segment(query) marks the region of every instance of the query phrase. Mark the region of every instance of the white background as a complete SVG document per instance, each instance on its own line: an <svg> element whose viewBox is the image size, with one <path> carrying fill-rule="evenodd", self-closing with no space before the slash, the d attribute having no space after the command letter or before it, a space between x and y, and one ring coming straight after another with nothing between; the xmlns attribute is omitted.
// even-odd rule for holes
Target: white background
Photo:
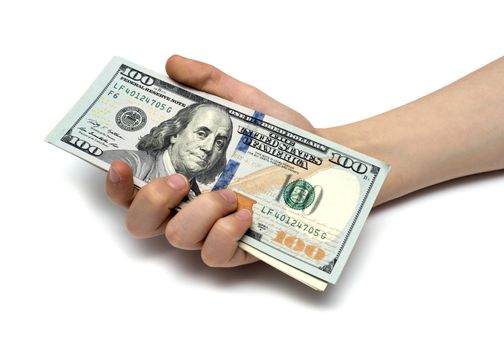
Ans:
<svg viewBox="0 0 504 350"><path fill-rule="evenodd" d="M42 141L45 135L73 105L113 55L120 55L158 72L163 72L165 59L175 53L212 63L235 77L252 84L307 116L317 127L327 127L363 119L417 99L504 55L504 22L499 2L347 1L353 5L329 5L330 1L249 1L165 1L157 3L144 1L27 2L15 1L0 5L1 64L0 97L2 133L0 267L0 349L75 349L284 348L321 349L385 348L390 349L465 348L503 349L504 306L504 231L502 220L504 185L503 171L458 180L428 189L373 210L338 284L319 294L261 263L229 270L211 269L203 265L197 253L174 250L163 238L140 241L130 238L123 224L124 211L109 204L103 190L105 173Z"/></svg>

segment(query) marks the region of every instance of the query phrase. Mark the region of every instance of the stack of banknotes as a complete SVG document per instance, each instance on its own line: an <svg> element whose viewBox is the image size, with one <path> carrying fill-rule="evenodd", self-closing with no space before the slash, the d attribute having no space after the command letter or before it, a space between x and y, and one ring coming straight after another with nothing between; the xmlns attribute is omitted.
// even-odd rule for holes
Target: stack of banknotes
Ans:
<svg viewBox="0 0 504 350"><path fill-rule="evenodd" d="M204 192L225 188L231 189L237 193L240 208L249 208L253 214L253 224L238 244L242 249L316 290L324 291L328 283L334 284L338 279L389 170L387 164L266 115L215 96L183 86L162 75L153 72L119 57L114 57L83 96L47 136L46 141L104 170L108 170L112 160L123 160L133 168L135 186L141 187L154 178L178 172L190 178L191 190L185 202Z"/></svg>

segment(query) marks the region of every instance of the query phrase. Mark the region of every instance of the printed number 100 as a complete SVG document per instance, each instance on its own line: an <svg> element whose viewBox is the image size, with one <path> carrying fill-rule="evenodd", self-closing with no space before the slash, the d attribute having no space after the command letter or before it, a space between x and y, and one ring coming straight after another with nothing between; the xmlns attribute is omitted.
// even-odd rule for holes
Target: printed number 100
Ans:
<svg viewBox="0 0 504 350"><path fill-rule="evenodd" d="M294 236L288 235L282 231L278 231L276 237L272 240L275 242L285 246L286 247L297 252L303 252L308 257L314 260L320 260L324 258L325 254L324 250L318 247L305 243L303 239Z"/></svg>

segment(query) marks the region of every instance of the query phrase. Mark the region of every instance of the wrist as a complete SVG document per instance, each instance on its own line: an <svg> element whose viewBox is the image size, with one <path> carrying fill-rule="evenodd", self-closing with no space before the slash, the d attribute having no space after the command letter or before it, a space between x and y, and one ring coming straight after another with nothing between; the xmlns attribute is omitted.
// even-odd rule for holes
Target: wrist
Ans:
<svg viewBox="0 0 504 350"><path fill-rule="evenodd" d="M414 191L415 186L412 177L406 177L409 168L407 163L408 159L405 155L404 149L401 148L401 144L394 133L387 132L383 128L381 122L374 118L367 119L354 123L326 129L317 129L318 134L337 143L382 161L390 165L391 169L386 179L374 204L374 207ZM409 178L409 182L404 180Z"/></svg>

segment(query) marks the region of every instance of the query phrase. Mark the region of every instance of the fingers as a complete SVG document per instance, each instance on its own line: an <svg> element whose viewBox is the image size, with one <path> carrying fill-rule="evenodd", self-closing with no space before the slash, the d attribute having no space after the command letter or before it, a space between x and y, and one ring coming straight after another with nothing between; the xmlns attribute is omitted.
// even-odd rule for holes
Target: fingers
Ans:
<svg viewBox="0 0 504 350"><path fill-rule="evenodd" d="M189 190L189 184L185 177L179 174L158 178L150 182L139 191L134 188L131 168L125 163L120 161L112 162L106 181L106 191L111 201L121 206L128 208L126 215L126 225L130 233L137 238L144 238L156 236L164 232L169 242L175 247L188 250L201 249L202 260L209 266L218 267L231 267L256 262L256 258L238 248L238 242L249 227L252 220L250 211L246 209L235 212L238 205L236 194L232 191L227 189L200 195L187 205L174 217L173 209L183 200Z"/></svg>
<svg viewBox="0 0 504 350"><path fill-rule="evenodd" d="M171 244L178 248L189 250L201 249L202 260L209 266L216 267L231 267L256 262L256 258L238 248L238 242L243 235L251 225L252 219L250 211L246 209L235 212L238 204L236 194L228 189L207 193L196 198L182 209L168 223L166 227L166 237Z"/></svg>
<svg viewBox="0 0 504 350"><path fill-rule="evenodd" d="M256 110L264 110L258 108L257 100L264 99L272 99L257 89L236 79L235 79L211 65L177 55L173 55L166 62L166 70L169 76L175 80L181 83L243 105Z"/></svg>
<svg viewBox="0 0 504 350"><path fill-rule="evenodd" d="M201 253L201 257L205 264L211 267L231 267L251 263L258 260L238 247L238 243L240 239L250 226L252 222L251 212L247 209L243 209L220 219L215 223L204 242Z"/></svg>
<svg viewBox="0 0 504 350"><path fill-rule="evenodd" d="M176 207L183 199L189 191L189 186L188 182L184 176L179 174L175 174L170 176L158 178L151 181L138 192L131 204L126 214L126 225L130 233L137 238L146 238L155 236L163 233L172 213L172 209Z"/></svg>
<svg viewBox="0 0 504 350"><path fill-rule="evenodd" d="M217 221L222 217L236 210L237 206L237 199L235 193L229 190L225 189L219 191L206 193L201 195L194 199L177 213L177 215L167 224L165 232L167 240L175 247L188 250L201 249L204 239Z"/></svg>
<svg viewBox="0 0 504 350"><path fill-rule="evenodd" d="M110 200L114 203L125 208L129 207L137 191L134 186L132 172L128 164L121 161L116 161L111 164L106 180L105 189Z"/></svg>

